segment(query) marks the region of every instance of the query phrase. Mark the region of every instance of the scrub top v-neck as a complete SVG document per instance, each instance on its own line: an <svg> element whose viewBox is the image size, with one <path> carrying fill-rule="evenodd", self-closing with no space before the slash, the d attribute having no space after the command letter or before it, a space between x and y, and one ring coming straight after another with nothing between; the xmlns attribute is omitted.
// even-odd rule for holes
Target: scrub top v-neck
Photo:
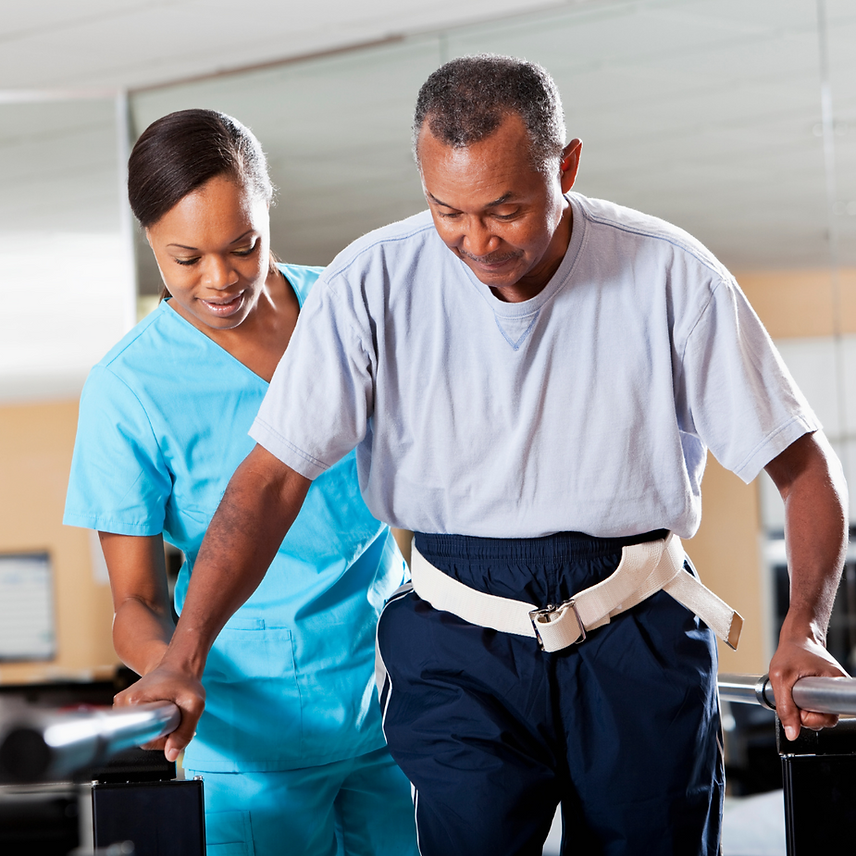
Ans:
<svg viewBox="0 0 856 856"><path fill-rule="evenodd" d="M203 679L207 693L206 709L184 761L192 769L217 771L289 769L353 757L383 746L372 674L374 625L385 597L401 582L404 568L387 528L372 517L360 496L353 452L313 483L302 509L259 588L227 624L212 649ZM175 589L176 608L180 613L199 546L233 472L255 444L247 433L269 384L163 302L120 341L91 372L83 392L64 523L113 533L144 536L161 534L186 555ZM320 269L284 265L280 267L302 304Z"/></svg>

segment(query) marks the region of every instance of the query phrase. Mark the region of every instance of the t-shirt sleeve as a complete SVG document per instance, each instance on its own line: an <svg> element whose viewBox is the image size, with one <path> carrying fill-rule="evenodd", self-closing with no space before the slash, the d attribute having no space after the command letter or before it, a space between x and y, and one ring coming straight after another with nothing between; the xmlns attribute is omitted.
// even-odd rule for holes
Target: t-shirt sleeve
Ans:
<svg viewBox="0 0 856 856"><path fill-rule="evenodd" d="M688 410L696 432L721 464L732 471L747 483L753 480L768 463L802 435L820 428L820 423L790 374L768 334L743 293L733 280L723 280L714 285L710 299L688 337L682 362Z"/></svg>
<svg viewBox="0 0 856 856"><path fill-rule="evenodd" d="M170 475L147 414L137 395L107 367L95 366L87 380L81 397L79 418L65 508L64 523L119 534L146 536L158 534L163 530L166 505L171 489Z"/></svg>
<svg viewBox="0 0 856 856"><path fill-rule="evenodd" d="M371 323L359 289L351 290L346 281L339 279L333 287L323 276L313 288L303 307L289 345L275 373L250 432L253 439L286 464L307 478L314 479L354 448L366 437L374 402L373 381L375 361L371 344Z"/></svg>

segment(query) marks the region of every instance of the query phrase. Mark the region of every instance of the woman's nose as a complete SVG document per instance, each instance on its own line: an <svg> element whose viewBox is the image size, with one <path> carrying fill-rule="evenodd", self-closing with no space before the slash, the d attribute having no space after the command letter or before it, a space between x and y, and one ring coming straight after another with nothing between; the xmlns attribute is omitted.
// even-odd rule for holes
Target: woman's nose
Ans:
<svg viewBox="0 0 856 856"><path fill-rule="evenodd" d="M218 256L212 256L207 261L205 271L205 284L212 288L221 289L225 289L237 282L237 275L232 267L225 258Z"/></svg>

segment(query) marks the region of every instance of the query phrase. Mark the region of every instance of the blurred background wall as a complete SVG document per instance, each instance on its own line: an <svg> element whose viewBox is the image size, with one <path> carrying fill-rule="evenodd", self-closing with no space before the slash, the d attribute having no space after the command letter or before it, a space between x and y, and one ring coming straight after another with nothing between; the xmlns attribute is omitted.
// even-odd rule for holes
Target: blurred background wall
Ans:
<svg viewBox="0 0 856 856"><path fill-rule="evenodd" d="M272 214L273 248L287 261L323 265L359 234L425 207L409 148L410 114L417 90L432 69L456 55L485 51L525 56L543 64L556 78L564 99L569 135L584 139L583 159L576 189L670 219L702 240L734 271L820 416L854 483L856 414L856 9L846 0L582 0L567 3L514 0L419 3L408 0L225 3L218 0L38 0L6 11L0 24L0 682L89 676L113 665L110 597L98 549L89 533L60 525L76 419L76 401L88 369L157 300L158 275L124 202L124 167L131 142L155 117L188 106L225 110L253 128L268 153L279 196ZM687 548L707 582L747 618L741 650L721 653L723 671L765 672L786 600L781 506L765 475L748 487L711 460L704 481L704 523ZM856 577L849 563L830 638L836 655L853 667L856 644ZM13 620L42 634L24 645L11 632Z"/></svg>

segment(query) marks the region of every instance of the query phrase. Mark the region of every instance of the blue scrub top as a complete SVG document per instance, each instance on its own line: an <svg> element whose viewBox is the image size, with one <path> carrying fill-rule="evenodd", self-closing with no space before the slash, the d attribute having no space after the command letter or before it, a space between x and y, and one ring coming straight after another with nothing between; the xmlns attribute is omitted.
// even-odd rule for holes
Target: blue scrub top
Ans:
<svg viewBox="0 0 856 856"><path fill-rule="evenodd" d="M259 588L226 625L212 648L203 678L207 694L206 709L184 759L188 767L204 771L281 770L327 763L371 751L383 745L373 674L375 623L384 599L402 582L405 567L388 529L371 516L360 495L353 452L313 482L302 509ZM174 311L166 300L117 344L92 371L83 391L64 520L66 524L126 535L151 536L159 533L186 554L174 594L179 613L201 541L233 472L255 444L247 433L269 385ZM281 265L301 304L321 269Z"/></svg>

